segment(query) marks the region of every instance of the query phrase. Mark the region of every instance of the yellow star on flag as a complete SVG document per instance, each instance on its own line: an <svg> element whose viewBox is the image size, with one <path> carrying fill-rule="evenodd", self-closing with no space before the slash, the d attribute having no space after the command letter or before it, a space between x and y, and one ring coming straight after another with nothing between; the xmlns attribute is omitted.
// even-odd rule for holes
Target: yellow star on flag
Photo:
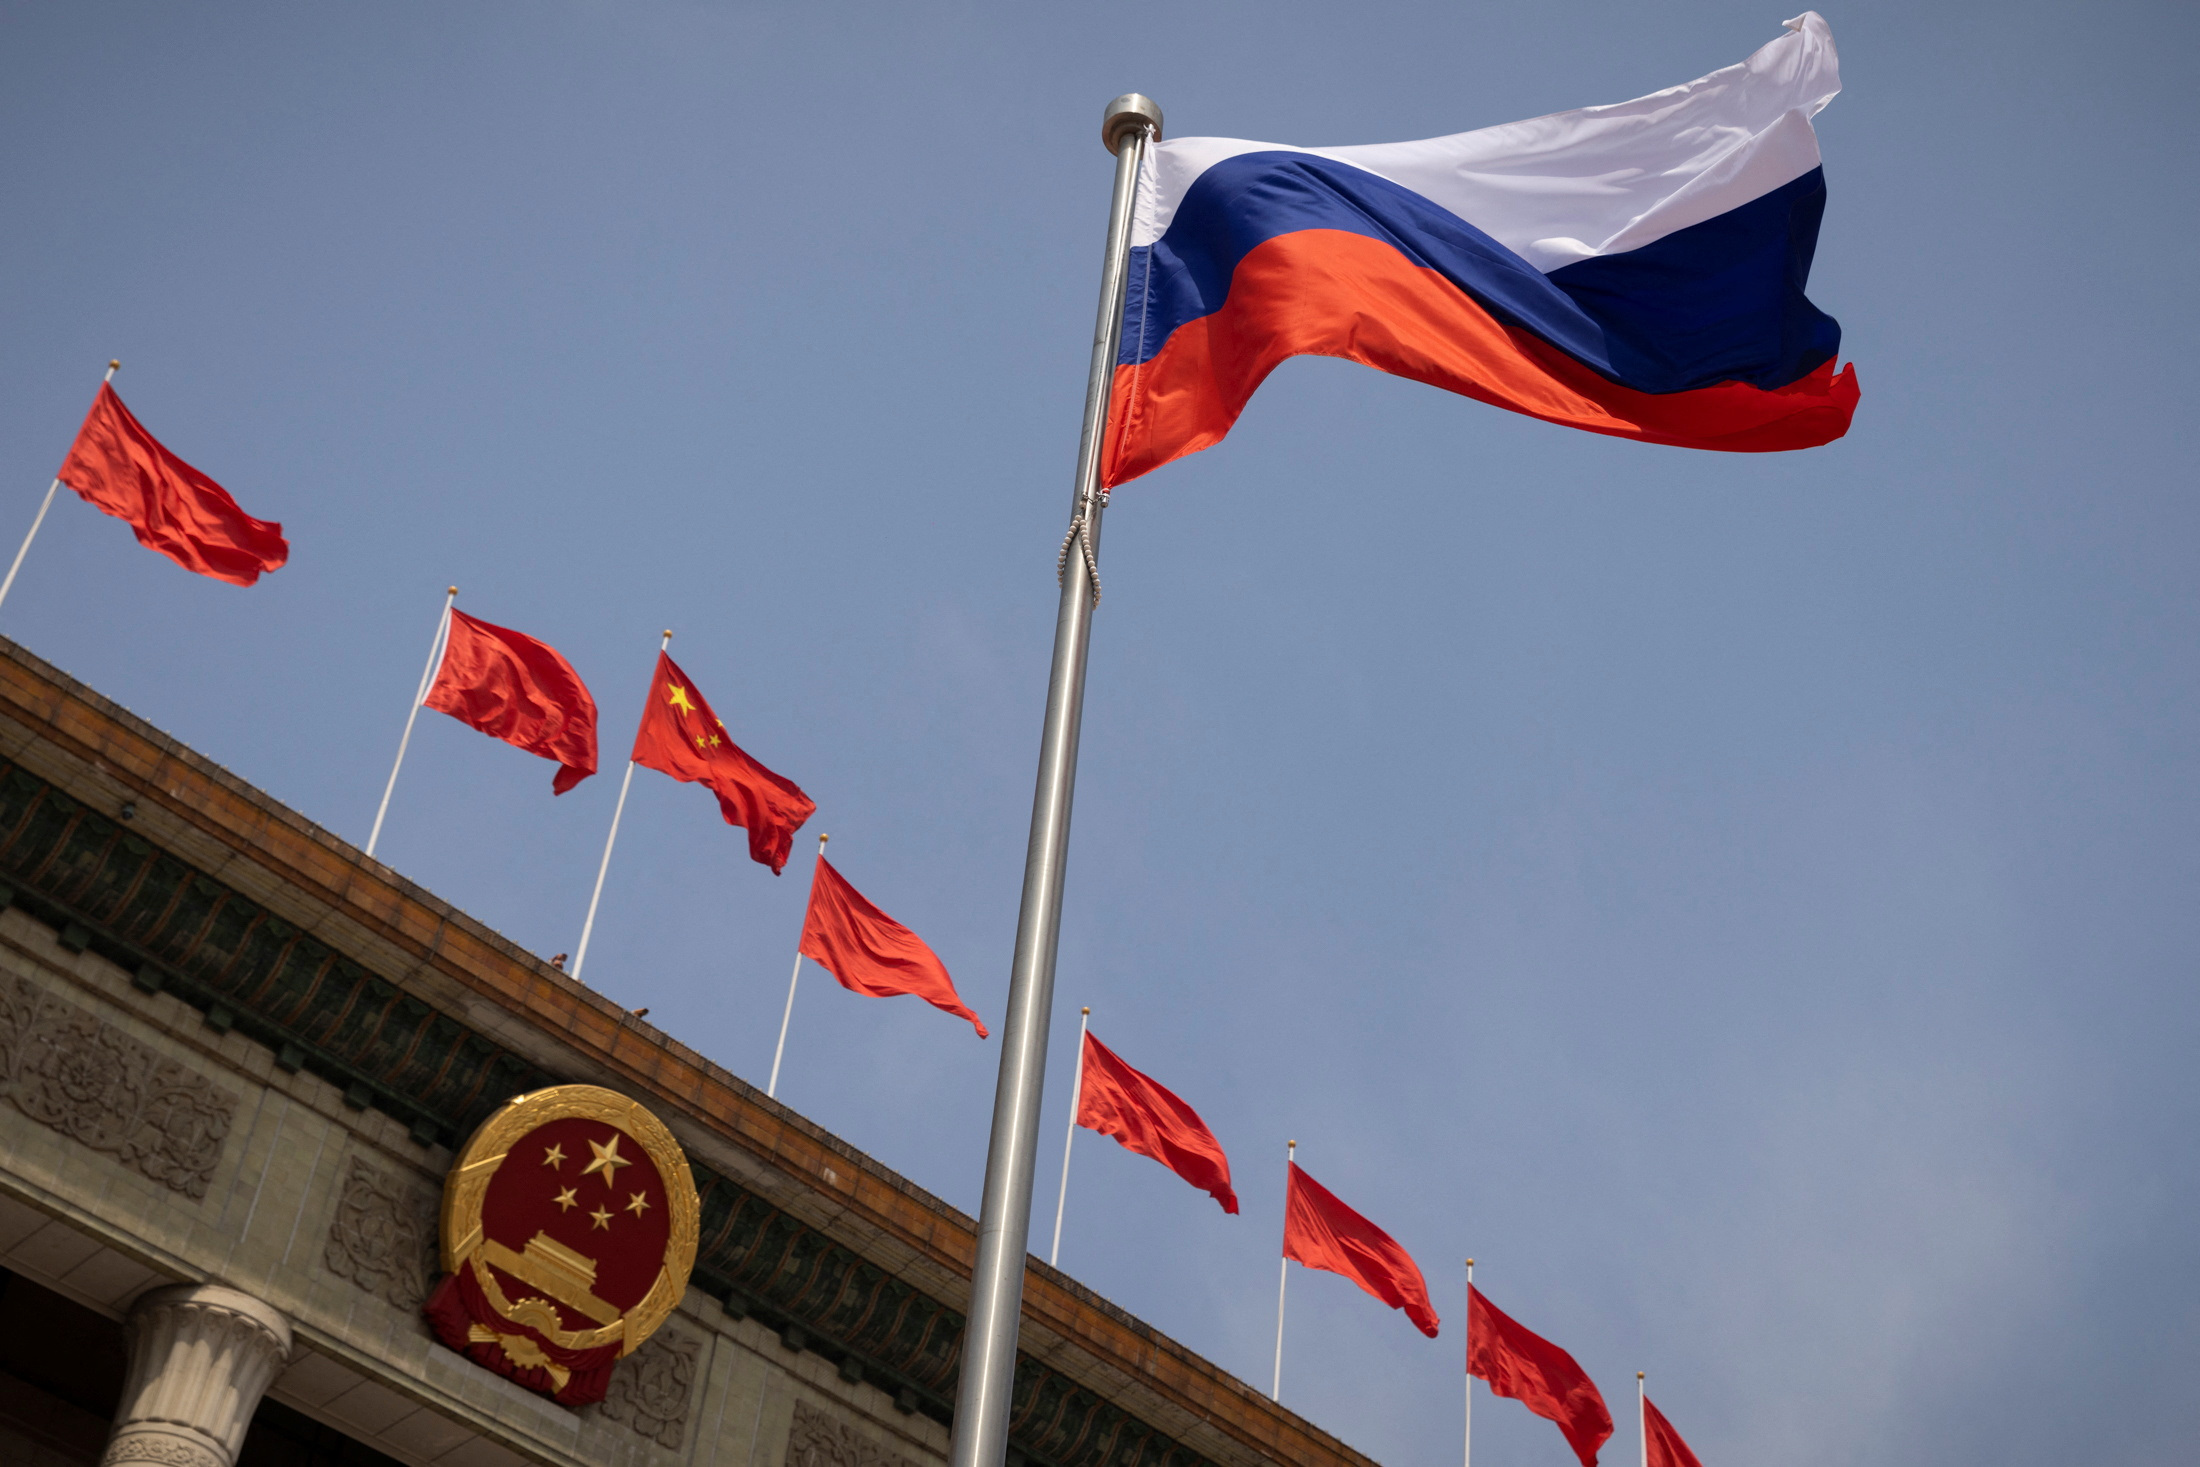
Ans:
<svg viewBox="0 0 2200 1467"><path fill-rule="evenodd" d="M670 684L668 690L668 703L679 711L690 713L696 711L696 705L690 701L687 689L677 684Z"/></svg>

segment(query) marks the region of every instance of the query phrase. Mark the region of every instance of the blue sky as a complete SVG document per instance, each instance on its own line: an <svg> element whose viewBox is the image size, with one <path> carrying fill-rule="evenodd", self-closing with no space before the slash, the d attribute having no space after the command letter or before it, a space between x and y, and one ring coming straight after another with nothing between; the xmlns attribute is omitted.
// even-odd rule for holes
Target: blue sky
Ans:
<svg viewBox="0 0 2200 1467"><path fill-rule="evenodd" d="M2194 414L2185 397L2194 302L2190 6L1833 7L1848 89L1819 120L1831 196L1811 294L1843 324L1865 397L1849 438L1804 455L1717 457L1574 434L1335 361L1287 363L1222 446L1123 488L1108 520L1039 1190L1051 1200L1078 1005L1110 1046L1197 1105L1233 1155L1241 1217L1097 1137L1079 1144L1063 1266L1247 1380L1269 1372L1284 1147L1420 1258L1446 1323L1435 1344L1340 1279L1293 1271L1285 1402L1387 1464L1455 1459L1463 1257L1499 1306L1573 1350L1623 1415L1634 1369L1709 1466L2174 1461L2200 1430L2199 1095ZM660 629L746 748L808 789L840 870L934 945L989 1023L1002 1009L1109 175L1098 110L1132 87L1161 101L1171 129L1306 144L1399 141L1636 95L1741 59L1789 13L1746 5L748 5L6 6L1 63L0 535L29 520L107 361L147 426L291 535L293 562L249 592L187 575L65 497L0 616L1 630L342 835L364 841L440 598L553 641L593 685L611 752L629 740ZM806 862L775 882L697 790L637 774L587 978L760 1083L801 918ZM575 945L618 770L553 801L550 766L424 714L382 844L392 865L544 955ZM914 1000L859 1000L808 970L789 1045L784 1099L955 1204L975 1208L997 1047ZM1475 1415L1482 1467L1570 1462L1551 1427L1484 1396Z"/></svg>

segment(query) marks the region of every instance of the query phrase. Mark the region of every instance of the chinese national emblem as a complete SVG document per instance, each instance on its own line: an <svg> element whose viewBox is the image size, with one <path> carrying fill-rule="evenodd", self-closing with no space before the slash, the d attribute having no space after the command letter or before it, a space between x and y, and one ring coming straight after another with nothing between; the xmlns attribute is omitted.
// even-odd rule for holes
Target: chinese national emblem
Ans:
<svg viewBox="0 0 2200 1467"><path fill-rule="evenodd" d="M634 1101L599 1087L569 1084L515 1097L488 1119L462 1149L446 1181L441 1217L442 1280L424 1310L439 1340L487 1368L571 1407L603 1400L614 1362L638 1347L670 1314L684 1293L697 1249L699 1204L684 1154L662 1122Z"/></svg>

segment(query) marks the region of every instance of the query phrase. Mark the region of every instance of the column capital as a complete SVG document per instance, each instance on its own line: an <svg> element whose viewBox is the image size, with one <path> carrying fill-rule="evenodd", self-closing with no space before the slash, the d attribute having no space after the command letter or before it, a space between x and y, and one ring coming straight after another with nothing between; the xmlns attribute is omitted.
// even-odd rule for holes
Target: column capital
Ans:
<svg viewBox="0 0 2200 1467"><path fill-rule="evenodd" d="M215 1285L182 1285L152 1290L137 1300L125 1325L131 1355L124 1391L101 1467L232 1467L257 1404L292 1349L292 1334L287 1320L268 1304L235 1290Z"/></svg>

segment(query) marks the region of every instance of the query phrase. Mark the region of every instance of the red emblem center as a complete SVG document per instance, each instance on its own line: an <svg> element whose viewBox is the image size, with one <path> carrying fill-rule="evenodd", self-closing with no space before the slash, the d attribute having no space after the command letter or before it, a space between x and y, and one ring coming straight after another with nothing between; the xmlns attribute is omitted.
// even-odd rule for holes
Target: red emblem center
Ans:
<svg viewBox="0 0 2200 1467"><path fill-rule="evenodd" d="M648 1155L633 1137L602 1121L569 1117L536 1127L510 1148L489 1183L482 1203L483 1259L509 1299L542 1298L554 1304L567 1330L589 1330L612 1324L644 1300L665 1263L671 1223L664 1184Z"/></svg>

